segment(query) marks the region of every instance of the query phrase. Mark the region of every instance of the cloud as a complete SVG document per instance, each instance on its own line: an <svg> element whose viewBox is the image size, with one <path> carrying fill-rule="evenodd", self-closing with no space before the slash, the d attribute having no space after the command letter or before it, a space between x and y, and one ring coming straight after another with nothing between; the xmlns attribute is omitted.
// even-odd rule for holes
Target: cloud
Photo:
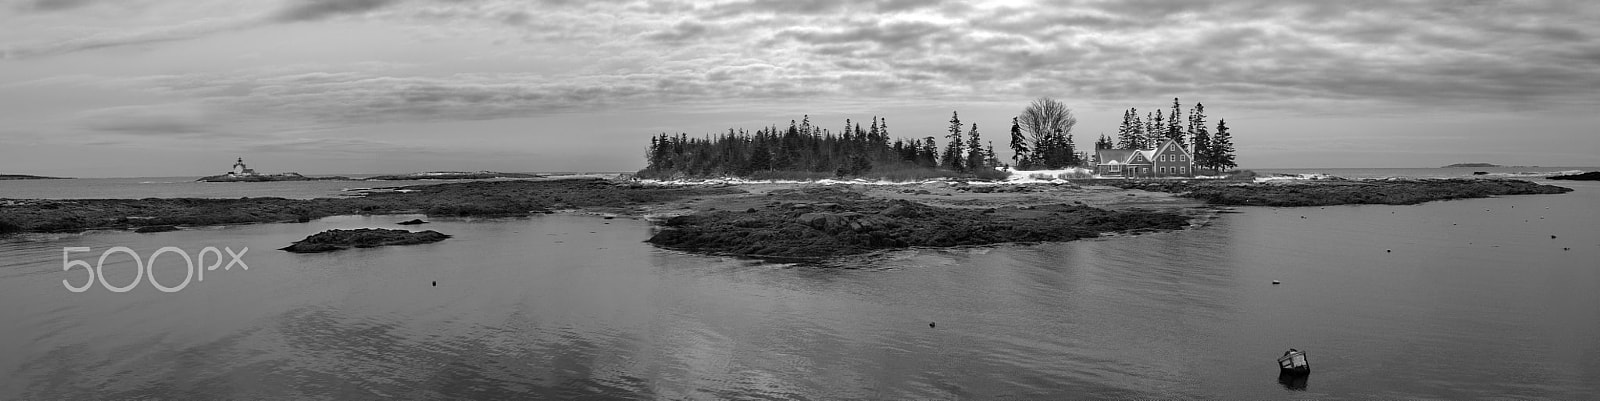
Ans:
<svg viewBox="0 0 1600 401"><path fill-rule="evenodd" d="M160 104L151 105L123 106L97 109L80 112L75 118L80 125L91 130L109 133L156 137L189 136L199 134L215 134L217 127L200 107L190 104Z"/></svg>
<svg viewBox="0 0 1600 401"><path fill-rule="evenodd" d="M83 6L96 2L96 0L28 0L26 1L20 1L15 5L14 9L21 11L26 11L45 12L66 10Z"/></svg>
<svg viewBox="0 0 1600 401"><path fill-rule="evenodd" d="M123 84L166 95L185 96L225 110L258 112L330 126L387 121L476 120L681 102L742 102L767 99L902 102L934 100L1021 101L1043 95L1121 107L1157 104L1170 97L1314 112L1323 107L1364 107L1370 110L1443 109L1470 110L1566 110L1600 105L1593 89L1600 85L1600 31L1589 22L1600 19L1600 6L1582 2L1479 3L1272 1L1051 1L987 4L949 2L806 0L747 0L706 5L688 2L464 1L416 1L414 7L397 7L402 0L297 0L269 13L265 23L309 21L394 9L374 16L374 22L402 26L430 39L495 41L498 54L481 54L481 64L459 63L444 71L379 71L342 65L307 71L252 70L122 79ZM184 39L210 33L213 25L87 38L44 53ZM494 63L541 65L553 59L563 67L512 73Z"/></svg>
<svg viewBox="0 0 1600 401"><path fill-rule="evenodd" d="M343 15L361 14L398 3L400 0L295 0L272 17L275 21L284 22L313 21Z"/></svg>
<svg viewBox="0 0 1600 401"><path fill-rule="evenodd" d="M88 50L190 40L221 32L243 29L253 25L253 20L204 19L164 27L142 30L114 30L77 38L59 41L26 45L7 49L0 59L24 59L69 53Z"/></svg>
<svg viewBox="0 0 1600 401"><path fill-rule="evenodd" d="M322 20L344 15L359 15L400 3L402 0L291 0L286 5L269 15L217 16L148 27L106 29L99 32L58 41L12 44L0 52L0 59L24 59L99 49L191 40L225 32L248 29L268 24L286 23ZM84 6L96 0L34 0L18 5L22 9L32 11L56 11ZM517 16L505 16L508 22L518 20Z"/></svg>

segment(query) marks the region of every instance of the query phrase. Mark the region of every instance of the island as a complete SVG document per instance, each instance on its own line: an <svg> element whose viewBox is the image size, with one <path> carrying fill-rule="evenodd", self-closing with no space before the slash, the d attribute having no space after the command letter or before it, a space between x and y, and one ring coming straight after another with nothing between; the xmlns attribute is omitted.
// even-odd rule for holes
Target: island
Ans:
<svg viewBox="0 0 1600 401"><path fill-rule="evenodd" d="M415 232L405 230L362 228L352 230L334 229L312 235L280 250L296 253L316 253L329 252L353 248L369 248L383 246L408 245L439 242L451 236L430 230Z"/></svg>
<svg viewBox="0 0 1600 401"><path fill-rule="evenodd" d="M514 179L543 178L547 175L523 173L507 173L487 171L469 172L459 172L442 171L438 172L423 172L399 175L383 175L365 178L365 180L376 181L409 180L462 180L485 179Z"/></svg>
<svg viewBox="0 0 1600 401"><path fill-rule="evenodd" d="M293 172L270 174L257 173L254 169L248 168L242 160L242 158L238 158L232 170L223 174L203 177L195 180L201 182L264 182L342 180L351 180L350 178L337 176L329 177L309 177Z"/></svg>
<svg viewBox="0 0 1600 401"><path fill-rule="evenodd" d="M1499 165L1488 163L1458 163L1444 166L1440 168L1475 168L1498 167L1504 167Z"/></svg>
<svg viewBox="0 0 1600 401"><path fill-rule="evenodd" d="M25 175L0 174L0 180L46 180L65 179L69 178L26 175Z"/></svg>
<svg viewBox="0 0 1600 401"><path fill-rule="evenodd" d="M1587 181L1600 181L1600 171L1593 171L1577 174L1552 176L1548 179L1555 180L1564 180Z"/></svg>

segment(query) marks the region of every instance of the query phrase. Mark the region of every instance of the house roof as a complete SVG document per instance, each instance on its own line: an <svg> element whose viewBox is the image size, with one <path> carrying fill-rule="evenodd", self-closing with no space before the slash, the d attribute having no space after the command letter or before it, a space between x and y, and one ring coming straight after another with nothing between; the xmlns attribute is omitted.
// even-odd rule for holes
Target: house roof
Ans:
<svg viewBox="0 0 1600 401"><path fill-rule="evenodd" d="M1186 156L1192 156L1186 147L1176 146L1175 142L1170 139L1167 139L1162 142L1160 146L1158 146L1156 150L1152 151L1152 155L1161 153L1165 151L1170 147L1176 148Z"/></svg>
<svg viewBox="0 0 1600 401"><path fill-rule="evenodd" d="M1115 161L1126 164L1127 160L1138 150L1128 149L1100 149L1095 152L1101 164L1109 164L1106 162Z"/></svg>

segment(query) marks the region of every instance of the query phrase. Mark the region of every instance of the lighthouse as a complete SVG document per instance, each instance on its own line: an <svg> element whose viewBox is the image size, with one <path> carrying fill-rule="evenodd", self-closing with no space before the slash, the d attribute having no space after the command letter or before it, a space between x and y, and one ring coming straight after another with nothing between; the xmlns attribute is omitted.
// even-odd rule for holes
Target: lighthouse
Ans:
<svg viewBox="0 0 1600 401"><path fill-rule="evenodd" d="M256 173L251 169L247 168L247 166L242 162L242 157L237 159L236 163L234 164L230 175L239 176L253 175Z"/></svg>

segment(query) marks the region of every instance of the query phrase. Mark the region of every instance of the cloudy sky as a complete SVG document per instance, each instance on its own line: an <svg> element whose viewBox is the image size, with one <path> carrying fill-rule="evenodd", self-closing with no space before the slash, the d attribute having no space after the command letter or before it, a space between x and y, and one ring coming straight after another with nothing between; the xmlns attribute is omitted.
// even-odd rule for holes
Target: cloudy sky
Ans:
<svg viewBox="0 0 1600 401"><path fill-rule="evenodd" d="M640 168L649 135L665 131L698 134L787 123L806 114L823 127L843 127L845 119L886 118L892 136L938 136L955 110L1000 147L1011 118L1036 96L1057 97L1077 112L1079 144L1115 130L1125 108L1166 109L1174 97L1205 104L1212 124L1225 117L1235 135L1242 167L1429 167L1458 162L1553 166L1600 166L1600 2L1480 1L1019 1L971 2L891 0L588 1L413 0L0 0L0 172L87 177L200 175L221 172L240 156L262 172L357 173L438 170L559 171L628 171Z"/></svg>

